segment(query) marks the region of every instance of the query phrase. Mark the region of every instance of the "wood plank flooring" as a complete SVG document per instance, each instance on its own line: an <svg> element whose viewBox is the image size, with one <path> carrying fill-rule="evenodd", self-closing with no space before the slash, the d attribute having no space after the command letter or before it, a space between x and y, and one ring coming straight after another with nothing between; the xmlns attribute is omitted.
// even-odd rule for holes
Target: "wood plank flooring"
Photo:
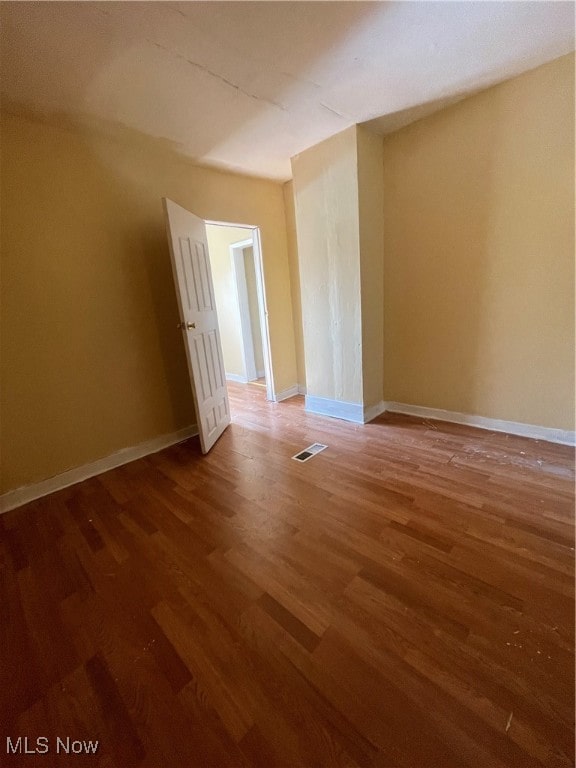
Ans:
<svg viewBox="0 0 576 768"><path fill-rule="evenodd" d="M279 404L267 403L262 388L230 384L233 423L206 458L193 439L5 514L0 519L1 613L0 766L144 766L152 768L336 766L386 768L485 768L564 767L574 765L574 451L570 448L461 426L389 414L364 427L305 414L301 396ZM14 746L18 736L28 737L28 750L48 743L46 754L7 754L6 736ZM330 447L302 465L289 458L315 440ZM78 754L66 753L56 738L75 740ZM82 741L99 741L97 753L85 755Z"/></svg>

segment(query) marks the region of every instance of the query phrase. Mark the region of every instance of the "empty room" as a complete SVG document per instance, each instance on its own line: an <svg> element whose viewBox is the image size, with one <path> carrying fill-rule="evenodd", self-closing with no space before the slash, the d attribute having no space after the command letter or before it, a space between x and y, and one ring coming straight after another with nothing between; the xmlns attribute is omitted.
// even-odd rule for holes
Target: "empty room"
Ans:
<svg viewBox="0 0 576 768"><path fill-rule="evenodd" d="M573 2L109 2L0 2L1 103L0 164L1 327L0 389L0 767L186 768L569 768L574 765L575 257L575 6Z"/></svg>

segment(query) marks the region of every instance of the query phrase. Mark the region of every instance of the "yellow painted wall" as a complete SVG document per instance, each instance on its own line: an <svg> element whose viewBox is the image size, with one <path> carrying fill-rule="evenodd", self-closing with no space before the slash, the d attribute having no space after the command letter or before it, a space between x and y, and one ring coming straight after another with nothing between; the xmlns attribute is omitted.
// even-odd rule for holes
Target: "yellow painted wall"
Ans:
<svg viewBox="0 0 576 768"><path fill-rule="evenodd" d="M229 246L234 243L252 238L252 230L234 227L222 227L211 225L206 227L216 303L225 369L226 373L241 377L245 376L241 333L240 316L235 278Z"/></svg>
<svg viewBox="0 0 576 768"><path fill-rule="evenodd" d="M278 392L295 384L296 366L282 185L194 166L161 140L153 140L126 129L110 132L63 127L6 114L2 118L2 294L1 298L2 354L1 366L2 492L32 483L195 422L181 334L175 329L178 318L160 199L166 195L203 218L261 226L275 385Z"/></svg>
<svg viewBox="0 0 576 768"><path fill-rule="evenodd" d="M561 429L574 428L574 58L572 54L488 90L386 137L384 141L384 333L385 399Z"/></svg>
<svg viewBox="0 0 576 768"><path fill-rule="evenodd" d="M358 404L363 403L360 286L357 153L357 130L355 125L292 158L292 162L300 280L307 393L312 396Z"/></svg>
<svg viewBox="0 0 576 768"><path fill-rule="evenodd" d="M362 334L362 360L363 404L367 407L378 405L382 399L383 373L383 290L384 278L383 251L384 241L382 212L383 208L383 180L381 171L383 160L382 138L363 127L357 126L359 242L361 289Z"/></svg>
<svg viewBox="0 0 576 768"><path fill-rule="evenodd" d="M296 226L293 182L289 181L283 186L286 217L287 238L293 315L294 321L294 330L298 383L302 387L306 387L306 373L304 349L301 292L299 263Z"/></svg>

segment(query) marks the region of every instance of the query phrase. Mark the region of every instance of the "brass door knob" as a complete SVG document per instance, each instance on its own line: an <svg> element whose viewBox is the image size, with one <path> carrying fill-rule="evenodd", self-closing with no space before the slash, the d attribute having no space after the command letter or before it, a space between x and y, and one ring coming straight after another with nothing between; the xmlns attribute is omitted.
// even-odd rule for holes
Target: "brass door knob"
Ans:
<svg viewBox="0 0 576 768"><path fill-rule="evenodd" d="M178 330L179 329L186 329L190 330L196 328L196 324L193 322L188 322L184 323L180 321L177 325Z"/></svg>

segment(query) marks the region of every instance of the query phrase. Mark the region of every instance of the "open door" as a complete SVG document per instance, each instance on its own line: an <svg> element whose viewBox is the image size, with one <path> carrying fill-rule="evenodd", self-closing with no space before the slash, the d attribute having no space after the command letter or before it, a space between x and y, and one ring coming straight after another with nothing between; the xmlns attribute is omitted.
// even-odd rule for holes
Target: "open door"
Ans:
<svg viewBox="0 0 576 768"><path fill-rule="evenodd" d="M230 422L230 413L220 338L204 221L167 198L163 198L169 246L180 315L179 327L183 334L198 424L202 452L207 453Z"/></svg>

